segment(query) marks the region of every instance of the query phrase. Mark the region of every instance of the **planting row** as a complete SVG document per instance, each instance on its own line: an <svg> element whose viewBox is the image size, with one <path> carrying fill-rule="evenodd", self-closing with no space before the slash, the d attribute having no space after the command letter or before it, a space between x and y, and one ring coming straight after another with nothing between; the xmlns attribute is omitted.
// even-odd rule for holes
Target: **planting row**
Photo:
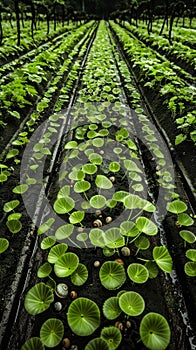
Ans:
<svg viewBox="0 0 196 350"><path fill-rule="evenodd" d="M68 68L71 63L71 58L67 54L73 49L76 44L84 35L85 31L93 25L93 23L88 23L80 28L76 29L75 33L68 35L65 41L62 41L60 45L54 46L45 51L41 52L33 61L16 70L8 76L9 81L2 86L2 93L1 97L2 105L1 109L2 113L2 121L4 127L8 129L8 133L7 137L11 138L9 131L11 119L16 120L14 123L16 131L19 125L23 119L32 132L35 120L40 119L40 113L48 107L50 99L57 89L57 86L63 74L68 73ZM14 146L19 146L23 144L23 139L16 141L17 140L12 140ZM9 139L5 139L2 148L4 148ZM15 152L18 154L16 151L12 151L10 155L13 157ZM57 77L56 75L60 67L61 69ZM26 134L22 134L21 137L28 135ZM32 109L33 102L35 107ZM13 134L13 127L11 131Z"/></svg>
<svg viewBox="0 0 196 350"><path fill-rule="evenodd" d="M166 56L170 61L171 59L175 62L180 65L191 74L194 74L196 71L196 50L190 48L178 41L174 41L172 45L169 45L167 39L155 33L151 33L150 36L147 32L146 29L139 28L139 29L134 26L127 23L126 22L125 27L129 30L141 40L154 49L159 51L162 54L166 55Z"/></svg>
<svg viewBox="0 0 196 350"><path fill-rule="evenodd" d="M2 65L16 58L18 58L30 50L38 48L37 47L37 46L53 38L62 33L66 30L68 30L77 26L77 24L66 25L63 27L58 25L56 30L51 30L51 34L42 36L44 35L42 34L47 32L46 24L45 22L41 22L38 29L34 32L34 40L32 40L32 37L30 32L29 27L30 22L28 22L28 26L24 28L23 27L21 45L19 46L16 45L16 35L13 35L13 30L14 29L10 28L10 35L6 35L5 39L4 40L4 45L0 47L0 64Z"/></svg>
<svg viewBox="0 0 196 350"><path fill-rule="evenodd" d="M195 234L182 228L193 225L193 220L187 213L188 207L174 191L172 167L165 155L166 150L146 115L139 93L133 83L127 66L117 51L114 41L105 23L101 22L95 40L87 58L74 106L68 112L51 115L47 123L34 133L22 159L22 181L15 191L17 195L14 201L10 201L4 205L4 211L10 215L18 207L17 196L22 195L27 211L31 218L36 218L37 232L39 237L39 247L34 258L36 262L28 276L29 287L26 283L24 293L21 299L25 309L21 308L8 348L14 344L19 346L24 339L33 336L23 345L22 350L48 347L82 349L127 349L131 347L139 349L149 348L154 349L176 348L179 334L175 327L178 323L184 329L183 341L189 350L184 325L175 305L173 313L159 287L161 282L164 291L170 295L170 302L174 302L174 288L168 274L172 272L172 257L168 250L166 238L162 232L161 219L166 209L175 216L179 226L179 238L188 245L185 272L191 276L195 276L195 249L191 249L190 236L195 243ZM139 138L151 152L152 169L156 168L157 182L145 175ZM62 134L65 134L55 170L48 163L52 147ZM63 101L67 101L68 93L66 86L61 89L57 110L64 107ZM162 191L160 203L156 188L152 194L148 187L152 188L156 185ZM46 189L42 183L43 171L48 175ZM137 114L129 109L125 91ZM40 199L40 194L46 191L49 197ZM27 312L32 316L27 319ZM170 317L171 330L168 323ZM170 203L171 195L174 200Z"/></svg>
<svg viewBox="0 0 196 350"><path fill-rule="evenodd" d="M57 32L55 36L48 37L48 41L44 43L40 43L35 47L37 48L32 49L26 53L14 59L10 62L6 60L5 64L1 66L0 70L1 74L1 79L4 78L5 80L5 76L12 72L17 68L22 66L26 63L33 59L40 53L45 50L48 50L51 46L55 48L56 46L60 45L61 42L63 38L67 38L66 37L71 31L75 29L74 25L65 26L62 34Z"/></svg>
<svg viewBox="0 0 196 350"><path fill-rule="evenodd" d="M1 252L9 246L9 251L12 251L12 260L10 260L8 255L2 262L1 279L1 285L8 286L11 284L11 280L6 277L5 270L9 269L9 277L13 279L12 275L15 272L17 261L21 253L21 258L26 258L25 254L29 253L28 249L32 239L32 234L28 235L24 227L30 226L31 223L24 211L24 207L19 194L28 189L20 185L20 162L24 147L29 141L30 134L41 121L45 120L49 113L50 108L50 115L54 109L58 111L60 104L64 107L67 105L69 97L73 88L73 84L77 79L81 63L96 27L90 25L88 31L88 26L81 28L81 34L82 39L77 43L73 34L72 40L75 44L74 49L70 52L68 57L61 66L45 93L48 99L48 104L43 106L42 111L32 113L30 118L18 133L18 137L13 142L15 148L8 152L5 161L1 166L1 179L3 183L1 190L1 210L5 203L9 201L14 215L9 216L10 208L6 215L2 215L1 220L1 237L5 237L1 241ZM2 312L10 295L8 292L5 299L0 302ZM34 174L27 180L27 186L35 182ZM55 122L51 122L51 130L54 130ZM45 147L45 155L50 153ZM68 41L67 47L72 43ZM44 102L45 97L39 101ZM9 193L5 188L10 188ZM23 244L26 248L22 250ZM36 172L36 166L33 171ZM86 33L84 34L85 29L87 29ZM18 262L19 266L22 264ZM18 239L16 237L18 233Z"/></svg>
<svg viewBox="0 0 196 350"><path fill-rule="evenodd" d="M149 48L145 47L132 37L123 29L117 24L111 21L111 27L115 32L125 51L128 56L133 67L137 71L138 81L140 81L144 87L156 92L169 112L171 118L178 126L180 132L175 139L175 144L177 145L187 139L191 139L195 144L195 122L196 118L195 113L196 113L193 98L195 95L195 90L193 86L187 86L176 74L170 67L170 63L167 61L163 62L157 56L155 52Z"/></svg>
<svg viewBox="0 0 196 350"><path fill-rule="evenodd" d="M190 47L191 48L195 49L196 45L195 38L195 29L188 28L184 28L176 25L173 25L172 30L174 43L179 42ZM154 23L152 27L152 33L157 34L159 34L161 30L163 22L154 21ZM166 36L168 33L169 28L168 27L166 24L163 31L163 36ZM139 22L139 26L142 30L147 27L141 21Z"/></svg>

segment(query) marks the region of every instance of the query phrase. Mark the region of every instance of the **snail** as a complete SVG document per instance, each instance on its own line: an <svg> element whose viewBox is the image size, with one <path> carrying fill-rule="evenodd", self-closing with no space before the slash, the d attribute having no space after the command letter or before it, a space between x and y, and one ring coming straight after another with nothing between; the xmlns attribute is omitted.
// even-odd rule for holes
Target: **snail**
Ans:
<svg viewBox="0 0 196 350"><path fill-rule="evenodd" d="M107 224L112 222L112 217L108 216L108 218L107 216L105 220Z"/></svg>
<svg viewBox="0 0 196 350"><path fill-rule="evenodd" d="M110 176L109 178L112 183L116 182L115 181L115 177L114 176Z"/></svg>
<svg viewBox="0 0 196 350"><path fill-rule="evenodd" d="M122 255L125 256L130 256L130 249L127 247L123 247L121 250Z"/></svg>
<svg viewBox="0 0 196 350"><path fill-rule="evenodd" d="M71 343L69 338L64 338L62 342L63 346L65 349L70 347L70 345Z"/></svg>
<svg viewBox="0 0 196 350"><path fill-rule="evenodd" d="M93 226L96 227L102 227L102 221L98 219L97 219L93 222Z"/></svg>
<svg viewBox="0 0 196 350"><path fill-rule="evenodd" d="M116 261L115 262L119 263L120 265L124 266L124 261L122 259L118 258L114 260Z"/></svg>
<svg viewBox="0 0 196 350"><path fill-rule="evenodd" d="M104 154L104 150L100 150L99 154L100 153L102 156Z"/></svg>
<svg viewBox="0 0 196 350"><path fill-rule="evenodd" d="M115 322L115 327L121 330L123 330L123 326L122 322L118 321Z"/></svg>
<svg viewBox="0 0 196 350"><path fill-rule="evenodd" d="M60 312L61 311L63 306L62 306L61 302L55 302L54 306L55 310L55 311Z"/></svg>
<svg viewBox="0 0 196 350"><path fill-rule="evenodd" d="M72 299L76 299L78 295L76 291L72 291L70 292L70 296Z"/></svg>
<svg viewBox="0 0 196 350"><path fill-rule="evenodd" d="M95 213L98 217L99 216L102 214L101 210L96 210Z"/></svg>
<svg viewBox="0 0 196 350"><path fill-rule="evenodd" d="M80 227L76 230L80 233L82 233L84 230L84 228L82 227Z"/></svg>
<svg viewBox="0 0 196 350"><path fill-rule="evenodd" d="M100 261L96 260L95 262L94 260L94 267L99 267L100 265Z"/></svg>
<svg viewBox="0 0 196 350"><path fill-rule="evenodd" d="M56 288L55 292L58 297L62 298L66 298L68 294L68 286L66 284L62 283L61 283L57 285Z"/></svg>
<svg viewBox="0 0 196 350"><path fill-rule="evenodd" d="M131 328L132 326L131 322L127 320L126 322L126 326L127 328Z"/></svg>

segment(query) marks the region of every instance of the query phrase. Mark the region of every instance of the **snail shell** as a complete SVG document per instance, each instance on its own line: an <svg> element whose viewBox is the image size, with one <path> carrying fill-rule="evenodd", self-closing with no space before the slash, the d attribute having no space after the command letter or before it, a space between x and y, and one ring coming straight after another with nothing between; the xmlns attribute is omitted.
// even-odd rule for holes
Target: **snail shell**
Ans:
<svg viewBox="0 0 196 350"><path fill-rule="evenodd" d="M94 260L94 267L99 267L100 265L100 261L96 260L95 262Z"/></svg>
<svg viewBox="0 0 196 350"><path fill-rule="evenodd" d="M130 321L126 321L126 326L127 328L131 328L132 326L131 322Z"/></svg>
<svg viewBox="0 0 196 350"><path fill-rule="evenodd" d="M102 214L101 210L96 210L95 213L97 216L101 215Z"/></svg>
<svg viewBox="0 0 196 350"><path fill-rule="evenodd" d="M55 302L54 307L56 312L57 310L58 312L62 310L62 306L61 302Z"/></svg>
<svg viewBox="0 0 196 350"><path fill-rule="evenodd" d="M76 299L78 295L76 291L72 291L71 290L70 295L72 299Z"/></svg>
<svg viewBox="0 0 196 350"><path fill-rule="evenodd" d="M121 330L123 330L123 326L122 322L118 321L115 322L115 327L116 327Z"/></svg>
<svg viewBox="0 0 196 350"><path fill-rule="evenodd" d="M62 298L66 298L68 295L68 286L66 284L62 283L61 283L56 286L56 290L55 292L58 297Z"/></svg>
<svg viewBox="0 0 196 350"><path fill-rule="evenodd" d="M63 347L65 348L69 348L71 343L69 338L64 338L62 342Z"/></svg>
<svg viewBox="0 0 196 350"><path fill-rule="evenodd" d="M102 221L98 219L97 219L93 222L93 226L96 227L102 227Z"/></svg>
<svg viewBox="0 0 196 350"><path fill-rule="evenodd" d="M105 220L107 224L112 222L112 217L108 216L108 218L107 216Z"/></svg>
<svg viewBox="0 0 196 350"><path fill-rule="evenodd" d="M124 266L124 261L122 259L118 258L114 260L116 261L115 262L119 263L120 265Z"/></svg>
<svg viewBox="0 0 196 350"><path fill-rule="evenodd" d="M80 233L82 233L84 230L84 228L82 227L80 227L76 230Z"/></svg>
<svg viewBox="0 0 196 350"><path fill-rule="evenodd" d="M99 154L100 153L102 156L104 154L104 150L100 150Z"/></svg>
<svg viewBox="0 0 196 350"><path fill-rule="evenodd" d="M121 250L122 255L125 256L130 256L130 249L127 247L123 247Z"/></svg>
<svg viewBox="0 0 196 350"><path fill-rule="evenodd" d="M115 177L113 176L112 176L110 177L109 178L112 183L116 182L115 181Z"/></svg>

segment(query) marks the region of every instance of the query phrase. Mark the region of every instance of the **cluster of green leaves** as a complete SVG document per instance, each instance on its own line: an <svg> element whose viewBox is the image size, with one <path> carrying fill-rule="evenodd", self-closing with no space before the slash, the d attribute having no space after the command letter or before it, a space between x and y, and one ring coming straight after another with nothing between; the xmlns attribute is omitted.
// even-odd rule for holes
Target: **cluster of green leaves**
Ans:
<svg viewBox="0 0 196 350"><path fill-rule="evenodd" d="M13 23L13 27L10 26L7 21L2 21L3 30L4 34L3 40L3 44L0 48L0 62L5 64L7 60L10 60L15 57L23 54L26 52L35 48L39 45L53 38L67 30L75 28L76 24L70 24L63 27L58 24L56 31L51 29L49 36L43 36L43 32L47 32L47 24L44 20L40 22L38 28L34 32L34 40L32 40L31 31L31 21L28 20L24 22L24 27L21 33L21 43L20 47L16 45L17 38L17 34L16 29L17 28L16 23Z"/></svg>
<svg viewBox="0 0 196 350"><path fill-rule="evenodd" d="M186 204L182 201L178 199L177 199L167 205L167 210L177 216L177 225L179 228L179 234L182 239L183 239L185 248L188 244L189 248L188 248L185 253L186 257L189 261L185 263L184 269L185 273L190 277L195 277L196 275L196 251L195 247L196 239L196 235L189 229L194 223L194 219L188 214L186 212L188 208Z"/></svg>
<svg viewBox="0 0 196 350"><path fill-rule="evenodd" d="M138 28L132 25L126 23L125 27L132 32L141 40L151 47L156 50L160 50L164 54L170 59L171 58L178 62L179 59L187 65L191 66L196 71L196 66L195 62L196 58L196 51L188 46L183 44L180 39L181 38L185 39L188 34L187 32L190 32L190 44L193 36L195 36L193 32L189 29L184 36L179 36L176 30L175 35L172 45L169 44L168 39L162 36L158 35L158 27L156 27L156 30L154 29L153 33L148 34L146 30L140 27Z"/></svg>
<svg viewBox="0 0 196 350"><path fill-rule="evenodd" d="M111 26L117 35L117 36L134 67L139 70L140 81L146 86L159 93L163 97L164 101L174 120L179 126L181 133L176 136L176 145L177 145L189 137L195 144L195 125L196 121L195 112L195 106L193 100L193 98L196 94L193 86L187 86L183 81L170 67L170 62L166 61L162 62L162 61L153 50L145 46L136 39L130 36L126 30L113 22L111 22Z"/></svg>
<svg viewBox="0 0 196 350"><path fill-rule="evenodd" d="M94 29L92 29L92 22L88 23L77 30L76 35L72 34L64 44L63 42L63 49L61 46L61 54L64 49L66 53L74 47L70 54L69 58L65 60L54 80L52 81L48 90L45 94L42 100L40 100L40 108L43 107L42 101L47 98L48 100L52 98L52 94L56 91L55 85L62 79L63 75L68 73L69 68L71 61L78 53L82 45L83 50L82 51L84 56L87 43L86 39L91 37L91 33ZM19 200L15 200L6 203L4 207L6 213L13 211L8 217L6 225L10 232L13 234L17 233L21 230L22 226L21 222L19 220L22 215L20 212L14 212L15 208L13 204L17 202L17 206L19 204ZM17 160L16 158L19 152L20 147L24 145L28 142L28 132L19 132L18 139L14 140L12 144L19 149L14 148L9 151L6 156L6 160L13 158ZM13 193L20 195L28 190L28 186L36 183L36 180L32 177L28 178L25 184L16 186L13 190ZM14 169L4 164L0 164L0 182L6 182ZM27 123L28 128L29 126L29 131L34 131L33 127L40 118L41 112L37 111L31 115L31 119ZM7 249L9 245L9 241L7 239L1 238L2 247L0 250L1 254ZM57 130L53 128L59 126L59 124L55 123L56 119L54 120L52 119L49 127L56 131ZM41 152L43 150L43 154L50 153L46 146L45 149L37 147L37 151ZM47 132L48 132L46 141L50 141L49 137L51 133L48 129ZM37 166L34 163L32 166L32 171L36 171ZM67 89L67 94L72 88L72 84ZM79 67L78 63L76 67ZM86 28L87 32L85 34Z"/></svg>
<svg viewBox="0 0 196 350"><path fill-rule="evenodd" d="M164 155L161 149L160 141L157 138L156 131L152 129L151 123L143 107L140 94L136 88L128 67L125 61L123 60L118 51L114 50L115 59L118 65L119 70L122 77L125 88L130 101L133 108L137 114L138 122L142 126L140 131L143 139L148 148L151 152L155 160L158 167L156 173L159 186L165 188L165 199L169 200L173 194L174 184L173 177L170 170L170 166L167 165L167 159L165 159ZM110 38L114 48L115 48L115 42L111 34Z"/></svg>
<svg viewBox="0 0 196 350"><path fill-rule="evenodd" d="M63 62L67 54L82 37L84 35L85 31L93 23L89 22L89 23L76 30L65 38L63 36L61 39L60 45L54 45L38 54L31 62L15 70L8 76L2 79L2 92L0 100L1 102L1 118L4 122L7 116L19 119L23 108L26 107L34 102L39 93L41 87L45 86L47 81L52 78L53 74L57 72L60 66ZM44 101L38 103L37 110L39 113L48 106L49 100L45 97Z"/></svg>

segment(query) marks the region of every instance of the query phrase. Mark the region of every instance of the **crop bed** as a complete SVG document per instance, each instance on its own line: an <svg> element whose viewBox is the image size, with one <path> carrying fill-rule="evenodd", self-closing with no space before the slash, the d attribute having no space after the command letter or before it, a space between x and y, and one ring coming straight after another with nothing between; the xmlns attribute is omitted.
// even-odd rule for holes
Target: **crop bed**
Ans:
<svg viewBox="0 0 196 350"><path fill-rule="evenodd" d="M132 26L119 24L112 21L91 21L79 26L70 24L56 37L8 63L4 62L1 69L1 109L0 190L1 227L0 246L0 293L1 327L0 338L2 350L19 349L23 350L36 349L108 350L145 349L159 350L170 349L196 350L196 326L195 319L196 291L195 181L195 120L193 64L190 70L185 67L191 55L183 56L184 63L174 62L176 54L167 52L167 59L162 57L165 52L164 40L160 44L160 52L155 52L143 30L139 33Z"/></svg>

